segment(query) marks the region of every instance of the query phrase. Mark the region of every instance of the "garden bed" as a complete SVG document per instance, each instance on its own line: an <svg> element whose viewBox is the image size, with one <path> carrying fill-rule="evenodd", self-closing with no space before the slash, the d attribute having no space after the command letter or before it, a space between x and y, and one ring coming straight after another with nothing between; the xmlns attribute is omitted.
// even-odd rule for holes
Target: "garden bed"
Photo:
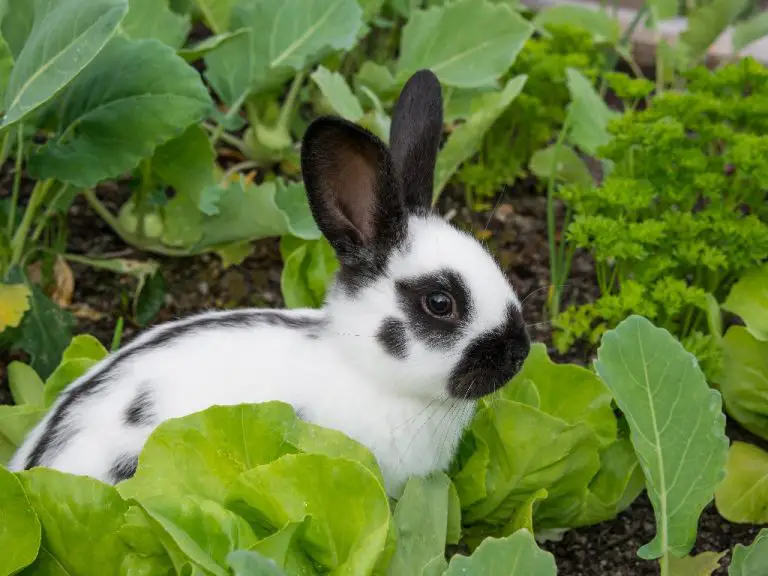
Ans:
<svg viewBox="0 0 768 576"><path fill-rule="evenodd" d="M88 255L112 255L141 260L151 257L160 261L167 291L164 306L150 324L155 324L214 308L259 307L279 307L283 305L280 289L281 261L276 238L255 242L250 256L241 265L223 268L220 259L213 255L185 258L163 258L127 248L80 198L70 209L70 252ZM561 356L552 345L550 328L544 314L549 278L545 198L528 182L521 182L515 187L502 192L493 213L469 211L456 190L446 194L441 202L440 213L451 216L457 225L477 231L488 230L487 243L512 281L524 303L524 313L533 339L547 343L550 355L557 361L589 365L592 360L591 350L576 348ZM560 541L545 542L541 546L555 555L560 576L638 576L658 574L658 564L638 559L637 549L655 534L653 510L646 496L642 495L614 520L567 532ZM94 334L106 347L110 343L117 318L128 311L127 305L135 289L135 280L73 263L74 280L73 309L78 317L75 333ZM731 550L737 543L749 544L760 530L758 526L732 524L722 518L711 503L701 516L695 552ZM564 296L566 304L587 303L597 295L593 265L588 256L577 254ZM731 440L743 440L765 446L763 441L729 420L728 435ZM123 334L124 344L142 329L126 321ZM114 189L104 197L113 202L123 194ZM7 398L7 381L4 377L2 397ZM714 574L727 574L725 567Z"/></svg>

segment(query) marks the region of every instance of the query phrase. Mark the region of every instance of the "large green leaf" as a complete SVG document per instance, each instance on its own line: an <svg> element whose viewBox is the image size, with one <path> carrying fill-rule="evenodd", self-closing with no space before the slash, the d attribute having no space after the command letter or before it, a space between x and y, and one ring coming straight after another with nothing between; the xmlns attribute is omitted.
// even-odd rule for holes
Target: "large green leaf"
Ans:
<svg viewBox="0 0 768 576"><path fill-rule="evenodd" d="M13 473L0 466L0 549L3 553L0 557L0 574L12 574L32 563L37 556L41 541L41 528L40 523L19 481Z"/></svg>
<svg viewBox="0 0 768 576"><path fill-rule="evenodd" d="M487 0L459 0L443 5L413 12L402 33L397 75L401 82L419 69L428 68L434 72L443 84L463 88L492 86L511 66L520 50L532 33L533 26L507 5L491 3Z"/></svg>
<svg viewBox="0 0 768 576"><path fill-rule="evenodd" d="M18 361L13 361L8 365L7 370L9 387L16 405L29 404L39 406L43 406L43 382L37 374L30 366Z"/></svg>
<svg viewBox="0 0 768 576"><path fill-rule="evenodd" d="M291 235L286 235L281 238L280 249L284 264L281 274L281 291L287 308L300 308L304 307L319 308L324 301L327 289L340 266L332 248L326 239L322 237L316 240L303 240Z"/></svg>
<svg viewBox="0 0 768 576"><path fill-rule="evenodd" d="M762 266L754 269L747 273L734 285L722 307L726 310L738 315L742 318L751 334L759 340L768 341L768 264L763 264Z"/></svg>
<svg viewBox="0 0 768 576"><path fill-rule="evenodd" d="M737 23L734 27L733 32L732 43L734 51L738 52L754 42L768 35L768 11L764 11L755 15L748 20Z"/></svg>
<svg viewBox="0 0 768 576"><path fill-rule="evenodd" d="M67 346L71 337L71 331L74 321L70 313L62 309L48 298L39 286L30 282L26 282L31 294L29 301L30 307L24 316L19 327L14 329L17 333L13 340L13 348L26 351L30 356L30 365L40 377L47 378L59 364L63 351ZM13 269L10 274L10 280L15 281L27 281L18 269Z"/></svg>
<svg viewBox="0 0 768 576"><path fill-rule="evenodd" d="M718 512L728 521L738 523L768 524L768 453L757 446L743 442L734 441L730 448L727 464L725 480L718 486L715 496L715 501Z"/></svg>
<svg viewBox="0 0 768 576"><path fill-rule="evenodd" d="M574 149L564 144L559 145L555 143L545 148L537 150L532 156L529 163L529 170L540 179L546 182L553 175L558 180L568 184L579 184L585 186L593 185L594 181L590 171L586 164ZM557 162L553 165L557 153Z"/></svg>
<svg viewBox="0 0 768 576"><path fill-rule="evenodd" d="M522 529L509 536L501 539L491 538L486 539L469 557L458 555L451 558L450 565L444 576L480 575L487 576L556 576L557 570L554 557L548 552L540 550L537 546L533 536L528 530Z"/></svg>
<svg viewBox="0 0 768 576"><path fill-rule="evenodd" d="M588 79L578 70L567 67L566 72L568 88L571 96L571 102L568 107L568 120L570 127L568 134L568 139L571 143L592 156L597 156L599 148L609 142L611 137L607 130L608 122L619 114L610 109L594 88Z"/></svg>
<svg viewBox="0 0 768 576"><path fill-rule="evenodd" d="M181 15L172 11L168 4L168 0L129 0L129 11L121 26L126 35L133 39L156 39L174 48L178 48L183 45L191 27L189 15Z"/></svg>
<svg viewBox="0 0 768 576"><path fill-rule="evenodd" d="M668 331L656 327L645 318L633 315L603 336L595 366L598 373L612 392L630 427L632 443L646 477L647 490L655 512L657 535L637 552L642 558L651 559L673 555L679 557L688 554L694 544L698 520L703 509L712 499L715 488L723 478L728 447L720 394L709 388L695 358Z"/></svg>
<svg viewBox="0 0 768 576"><path fill-rule="evenodd" d="M35 21L35 1L25 0L4 0L0 5L0 34L7 44L15 61L18 58L26 43ZM44 2L40 8L45 9Z"/></svg>
<svg viewBox="0 0 768 576"><path fill-rule="evenodd" d="M533 21L535 26L540 29L550 25L576 26L590 32L595 42L616 44L620 37L621 29L617 20L604 10L597 10L593 8L569 3L558 3L547 7L537 13Z"/></svg>
<svg viewBox="0 0 768 576"><path fill-rule="evenodd" d="M728 331L722 341L723 351L723 367L719 384L727 413L748 430L768 440L768 341L757 340L746 328L739 326L733 326Z"/></svg>
<svg viewBox="0 0 768 576"><path fill-rule="evenodd" d="M343 76L338 72L332 72L321 65L309 76L315 83L336 114L348 120L355 122L359 121L362 117L364 113L359 101L352 91Z"/></svg>
<svg viewBox="0 0 768 576"><path fill-rule="evenodd" d="M368 450L339 432L310 424L298 419L290 406L279 402L269 402L255 405L216 406L185 417L164 422L150 436L140 456L138 471L134 477L120 484L120 491L127 497L147 498L157 496L196 495L222 503L229 487L243 472L274 460L286 454L305 452L327 454L360 461L380 476L375 459Z"/></svg>
<svg viewBox="0 0 768 576"><path fill-rule="evenodd" d="M599 466L599 439L588 424L582 422L570 424L530 406L503 399L499 399L479 410L471 425L471 439L474 447L468 455L462 455L453 478L461 501L463 522L477 534L496 534L513 519L516 512L530 496L542 488L547 489L548 497L539 503L534 518L537 529L566 527L577 518L583 505L587 487Z"/></svg>
<svg viewBox="0 0 768 576"><path fill-rule="evenodd" d="M251 576L255 575L262 576L286 576L284 572L278 567L274 561L256 552L252 551L241 550L233 552L228 559L229 564L233 570L235 576Z"/></svg>
<svg viewBox="0 0 768 576"><path fill-rule="evenodd" d="M76 574L80 576L102 576L106 573L119 573L119 568L124 558L132 552L119 536L119 532L125 521L124 515L128 507L113 487L86 476L76 476L44 468L37 468L17 474L28 498L42 525L41 554L24 574Z"/></svg>
<svg viewBox="0 0 768 576"><path fill-rule="evenodd" d="M734 547L730 566L728 572L729 576L759 576L763 574L768 564L768 529L763 528L759 533L751 545L745 546L738 544Z"/></svg>
<svg viewBox="0 0 768 576"><path fill-rule="evenodd" d="M319 454L291 454L245 472L231 490L226 505L244 517L252 524L268 532L291 522L298 522L309 516L311 520L301 539L302 547L310 558L325 569L350 574L369 574L373 571L386 547L390 528L390 512L388 500L380 480L367 468L358 462Z"/></svg>
<svg viewBox="0 0 768 576"><path fill-rule="evenodd" d="M5 39L0 36L0 101L2 101L5 95L10 78L15 62L12 52Z"/></svg>
<svg viewBox="0 0 768 576"><path fill-rule="evenodd" d="M353 48L362 25L362 11L355 0L316 0L308 4L303 0L286 0L243 3L237 5L232 14L231 30L248 29L247 33L223 45L206 56L207 76L216 93L229 105L239 102L249 93L255 94L275 89L299 71L309 67L334 50L347 50Z"/></svg>
<svg viewBox="0 0 768 576"><path fill-rule="evenodd" d="M170 246L193 246L203 235L203 212L209 209L205 202L204 191L214 185L214 170L215 154L208 137L203 129L195 123L179 136L158 147L152 160L152 168L164 183L173 188L175 193L173 197L164 208L164 222L163 243Z"/></svg>
<svg viewBox="0 0 768 576"><path fill-rule="evenodd" d="M443 570L448 567L445 558L445 549L449 533L451 513L457 516L461 513L455 504L457 497L450 479L444 473L438 473L428 477L414 477L408 481L394 511L394 522L397 534L397 548L387 571L393 576L421 576L427 565L441 565ZM454 518L455 523L460 522L460 518Z"/></svg>
<svg viewBox="0 0 768 576"><path fill-rule="evenodd" d="M711 576L715 570L721 567L719 562L726 552L705 551L694 556L686 556L679 558L672 556L669 560L669 569L668 574L671 576Z"/></svg>
<svg viewBox="0 0 768 576"><path fill-rule="evenodd" d="M30 431L45 415L47 409L33 405L14 406L10 405L0 405L0 464L7 463Z"/></svg>
<svg viewBox="0 0 768 576"><path fill-rule="evenodd" d="M680 43L685 47L688 57L695 60L704 56L707 50L726 28L731 25L749 4L751 0L713 0L697 7L688 15L688 28L680 34Z"/></svg>
<svg viewBox="0 0 768 576"><path fill-rule="evenodd" d="M600 468L590 483L587 492L584 506L578 518L572 523L573 527L593 525L613 518L628 507L642 492L645 486L643 473L633 449L631 442L628 438L620 438L600 454Z"/></svg>
<svg viewBox="0 0 768 576"><path fill-rule="evenodd" d="M592 428L603 446L607 446L615 441L617 432L616 419L611 405L612 397L605 385L593 372L575 364L556 364L549 358L546 347L543 343L534 343L519 374L501 391L502 396L514 401L517 394L517 387L528 381L534 384L538 395L537 409L571 424L584 422Z"/></svg>
<svg viewBox="0 0 768 576"><path fill-rule="evenodd" d="M195 566L217 576L227 576L227 558L230 553L241 548L248 549L255 545L258 540L245 520L215 502L187 495L174 498L169 498L162 496L140 502L141 507L149 517L161 541L170 548L170 555L180 554Z"/></svg>
<svg viewBox="0 0 768 576"><path fill-rule="evenodd" d="M444 187L462 163L474 155L478 150L486 133L520 93L527 79L527 75L520 75L509 80L501 92L495 92L483 95L473 114L469 117L465 123L454 129L443 148L438 155L435 172L435 181L433 193L433 202L436 201Z"/></svg>
<svg viewBox="0 0 768 576"><path fill-rule="evenodd" d="M48 0L26 0L35 3L34 24L19 55L9 81L4 103L5 114L1 127L6 127L23 119L57 94L78 76L100 52L115 33L128 8L126 0L62 0L55 2Z"/></svg>
<svg viewBox="0 0 768 576"><path fill-rule="evenodd" d="M205 22L215 34L221 34L227 31L229 26L232 10L237 0L192 0L202 15Z"/></svg>
<svg viewBox="0 0 768 576"><path fill-rule="evenodd" d="M228 32L208 37L196 43L180 49L176 52L188 62L193 62L203 57L209 53L228 43L238 37L245 35L248 32L245 28L234 32Z"/></svg>
<svg viewBox="0 0 768 576"><path fill-rule="evenodd" d="M59 100L58 135L30 158L29 170L36 178L53 178L88 188L102 180L115 177L137 166L142 159L152 155L156 147L178 135L186 128L204 117L212 105L209 95L196 70L188 65L168 46L156 40L129 41L117 36L72 84Z"/></svg>

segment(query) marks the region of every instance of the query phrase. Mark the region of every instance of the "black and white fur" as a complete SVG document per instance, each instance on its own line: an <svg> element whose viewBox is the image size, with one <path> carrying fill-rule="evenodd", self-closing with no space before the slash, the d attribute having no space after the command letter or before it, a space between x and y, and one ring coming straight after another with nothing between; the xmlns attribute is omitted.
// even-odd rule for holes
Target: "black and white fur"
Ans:
<svg viewBox="0 0 768 576"><path fill-rule="evenodd" d="M330 117L319 118L307 128L302 147L302 170L313 216L339 258L340 270L322 309L286 311L251 309L208 313L154 327L102 361L64 391L42 422L30 433L9 464L14 471L42 465L115 483L133 476L143 444L159 423L213 406L279 400L292 404L303 419L341 431L370 448L380 464L388 493L397 496L408 477L447 468L477 399L503 386L520 369L530 347L517 296L496 263L481 244L431 212L433 176L443 121L440 85L431 71L419 71L408 81L394 109L391 131L391 151L375 136L350 122Z"/></svg>

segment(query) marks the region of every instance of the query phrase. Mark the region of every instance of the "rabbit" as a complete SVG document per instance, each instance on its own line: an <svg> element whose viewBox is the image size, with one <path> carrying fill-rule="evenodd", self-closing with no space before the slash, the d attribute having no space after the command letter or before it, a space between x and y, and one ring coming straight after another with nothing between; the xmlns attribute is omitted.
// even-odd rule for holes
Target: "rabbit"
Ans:
<svg viewBox="0 0 768 576"><path fill-rule="evenodd" d="M349 120L322 115L308 126L301 145L301 167L312 215L339 259L339 269L327 292L322 309L291 310L247 309L208 312L152 327L95 365L63 391L49 412L31 432L11 459L12 471L43 466L115 484L134 476L145 441L161 422L219 405L281 401L290 404L303 420L340 431L370 449L380 467L387 494L397 498L408 478L448 469L479 398L498 390L519 371L531 347L517 294L485 246L431 211L434 173L444 123L441 87L434 73L423 69L409 77L393 109L389 147L373 134Z"/></svg>

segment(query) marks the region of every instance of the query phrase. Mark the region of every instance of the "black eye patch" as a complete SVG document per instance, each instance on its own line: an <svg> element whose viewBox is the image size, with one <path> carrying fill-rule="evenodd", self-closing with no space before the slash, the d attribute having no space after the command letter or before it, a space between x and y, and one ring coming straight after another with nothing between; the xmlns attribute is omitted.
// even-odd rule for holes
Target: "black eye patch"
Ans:
<svg viewBox="0 0 768 576"><path fill-rule="evenodd" d="M473 313L468 286L457 272L449 269L442 269L432 273L398 280L395 284L399 306L407 320L408 327L416 338L430 348L436 349L452 347L462 336L464 327L470 322ZM452 299L452 313L448 315L439 315L434 313L434 306L428 306L436 301L434 294L446 294Z"/></svg>

